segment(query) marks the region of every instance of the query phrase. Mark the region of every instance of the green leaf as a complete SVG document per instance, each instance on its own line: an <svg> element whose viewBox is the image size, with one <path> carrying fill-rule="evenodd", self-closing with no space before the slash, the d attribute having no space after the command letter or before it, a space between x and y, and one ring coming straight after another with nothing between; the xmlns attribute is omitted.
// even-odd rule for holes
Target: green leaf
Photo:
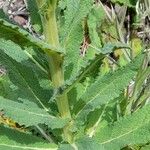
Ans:
<svg viewBox="0 0 150 150"><path fill-rule="evenodd" d="M18 95L23 93L21 91L17 92L16 93L15 87L10 81L7 75L3 75L5 76L0 77L0 96L2 96L6 98L12 98L14 101L14 99L18 99Z"/></svg>
<svg viewBox="0 0 150 150"><path fill-rule="evenodd" d="M95 52L94 56L91 57L93 58L88 58L88 60L82 61L82 65L79 70L78 73L74 74L74 76L72 76L69 80L68 79L62 87L63 93L66 93L70 91L79 81L83 79L83 77L95 67L96 67L97 64L101 64L99 63L104 59L105 55L110 53L117 49L122 48L126 48L130 49L127 44L117 43L109 43L105 44L102 48L99 48L91 46L91 48L95 49L97 51L97 55Z"/></svg>
<svg viewBox="0 0 150 150"><path fill-rule="evenodd" d="M142 146L141 150L150 150L150 145L147 145L143 147Z"/></svg>
<svg viewBox="0 0 150 150"><path fill-rule="evenodd" d="M97 47L102 47L101 38L99 36L98 31L98 27L101 26L102 21L104 20L106 16L104 10L101 6L102 5L95 5L94 8L93 8L88 16L88 20L87 21L88 25L89 35L91 42L91 44ZM100 12L102 13L99 13Z"/></svg>
<svg viewBox="0 0 150 150"><path fill-rule="evenodd" d="M71 89L68 93L68 97L70 106L72 109L70 110L72 110L77 101L78 101L86 90L87 88L91 83L92 82L90 78L88 77L82 82L76 83L75 87L72 88L74 89Z"/></svg>
<svg viewBox="0 0 150 150"><path fill-rule="evenodd" d="M110 150L119 150L124 147L128 145L140 144L144 144L148 142L149 142L150 138L150 105L146 105L148 106L145 106L136 112L131 115L121 118L116 122L112 125L106 126L108 127L100 128L99 132L98 130L96 134L97 135L93 138L98 141L98 143L105 147L105 149Z"/></svg>
<svg viewBox="0 0 150 150"><path fill-rule="evenodd" d="M118 97L124 89L129 83L136 74L139 67L142 61L143 57L143 55L141 55L132 62L123 68L121 68L114 72L106 75L102 78L101 76L89 87L76 105L74 111L74 112L76 115L77 123L81 123L82 124L86 121L87 117L88 114L96 109L101 107L102 105L107 103L112 100Z"/></svg>
<svg viewBox="0 0 150 150"><path fill-rule="evenodd" d="M114 50L126 48L127 49L131 49L128 45L120 42L112 42L114 43L110 42L108 42L105 44L104 45L102 48L98 48L92 45L89 45L96 50L97 50L98 53L107 54L108 54L114 51Z"/></svg>
<svg viewBox="0 0 150 150"><path fill-rule="evenodd" d="M138 0L110 0L114 3L119 3L125 5L129 7L134 7L136 5L137 1Z"/></svg>
<svg viewBox="0 0 150 150"><path fill-rule="evenodd" d="M131 51L131 48L127 45L129 44L125 44L120 42L112 42L114 43L109 42L105 44L103 50L102 48L102 53L106 54L109 53L110 53L115 50L120 49L130 49Z"/></svg>
<svg viewBox="0 0 150 150"><path fill-rule="evenodd" d="M67 0L60 0L59 3L59 5L58 5L61 9L65 9L65 8L67 5Z"/></svg>
<svg viewBox="0 0 150 150"><path fill-rule="evenodd" d="M31 22L33 27L36 32L41 33L43 32L43 29L42 22L38 8L36 1L37 0L26 0L26 5L28 10L30 14L29 17L31 18Z"/></svg>
<svg viewBox="0 0 150 150"><path fill-rule="evenodd" d="M24 61L23 60L22 64L19 63L14 60L5 54L1 51L0 52L0 62L6 69L7 70L10 81L16 86L15 88L20 89L25 92L24 93L24 95L18 95L22 97L20 98L26 99L26 96L32 101L38 104L38 105L46 110L47 110L45 104L48 105L47 101L48 102L51 96L50 88L49 90L42 89L42 88L39 83L39 80L43 78L49 78L41 73L39 74L40 78L39 78L37 73L34 68L25 66L24 63L26 64L28 62ZM15 93L15 89L14 90Z"/></svg>
<svg viewBox="0 0 150 150"><path fill-rule="evenodd" d="M3 39L4 38L0 38L0 51L2 51L10 57L16 61L23 64L27 66L35 69L35 66L39 68L41 70L47 75L48 73L48 69L47 65L48 66L46 58L44 54L33 50L30 46L30 48L25 48L23 49L18 45L12 41Z"/></svg>
<svg viewBox="0 0 150 150"><path fill-rule="evenodd" d="M15 102L11 100L0 97L0 110L3 110L5 116L15 121L21 125L30 126L35 126L39 124L46 124L51 128L53 129L58 128L62 128L66 125L67 121L57 117L51 115L43 109L41 109L34 103L30 102L27 100L26 99L24 103Z"/></svg>
<svg viewBox="0 0 150 150"><path fill-rule="evenodd" d="M85 0L83 1L79 0L73 1L75 0L67 0L67 9L65 11L65 23L63 27L63 30L61 34L63 40L62 41L63 45L66 46L64 45L68 44L70 37L74 31L75 29L80 23L83 19L88 14L91 9L92 4L93 4L92 0Z"/></svg>
<svg viewBox="0 0 150 150"><path fill-rule="evenodd" d="M0 47L1 51L5 51L3 52L5 53L12 58L18 62L22 63L20 62L24 61L27 61L29 58L27 54L22 50L20 46L9 40L7 40L0 38Z"/></svg>
<svg viewBox="0 0 150 150"><path fill-rule="evenodd" d="M20 62L22 63L23 61L27 63L24 65L32 66L34 66L30 64L32 63L28 63L28 61L32 61L33 62L42 70L47 74L48 70L47 68L48 64L46 59L44 51L41 51L41 48L38 47L33 44L34 45L29 44L29 42L26 43L26 45L22 45L21 40L19 43L19 39L17 42L17 38L15 41L15 35L12 34L16 34L18 36L16 32L14 33L10 33L9 35L5 34L9 31L6 31L6 33L0 33L0 35L3 35L0 38L0 44L1 50L5 52L7 55L11 57L18 62ZM13 22L10 22L3 12L4 11L0 11L0 18L4 18L6 20L11 24ZM8 35L8 39L7 37ZM12 25L13 27L13 24Z"/></svg>
<svg viewBox="0 0 150 150"><path fill-rule="evenodd" d="M67 3L67 7L65 11L64 18L65 16L65 23L63 27L62 26L61 39L62 39L61 42L66 51L65 62L64 60L65 72L65 78L68 79L72 76L73 76L77 73L81 66L81 61L80 50L81 44L83 40L83 31L81 22L83 21L84 17L88 14L91 9L92 3L93 3L92 0L85 0L83 1L79 0L73 1L75 0L68 0Z"/></svg>
<svg viewBox="0 0 150 150"><path fill-rule="evenodd" d="M6 39L6 40L10 40L19 45L23 48L30 47L31 47L42 50L47 53L49 54L58 53L63 53L63 51L59 49L55 48L52 46L44 42L37 38L33 37L30 33L16 25L11 23L7 21L3 18L0 18L0 37Z"/></svg>
<svg viewBox="0 0 150 150"><path fill-rule="evenodd" d="M57 150L104 150L103 146L102 146L92 139L85 137L87 138L84 137L80 139L79 139L74 143L70 145L68 144L63 144L59 146L61 147Z"/></svg>
<svg viewBox="0 0 150 150"><path fill-rule="evenodd" d="M0 125L0 149L5 150L57 150L57 146L56 145L52 143L48 143L43 140L40 140L40 139L29 134L21 133L20 133L17 131L4 127Z"/></svg>
<svg viewBox="0 0 150 150"><path fill-rule="evenodd" d="M25 88L20 88L15 84L12 83L9 78L8 75L5 75L0 78L0 96L4 97L4 98L13 100L14 101L20 101L22 102L23 100L25 104L26 99L32 102L33 103L34 101L35 105L36 105L42 108L40 104L39 106L39 102L35 98L31 92L24 87ZM52 114L58 113L56 107L51 106L51 102L49 105L46 100L47 99L49 100L48 96L52 95L52 92L49 90L53 87L50 86L49 80L40 80L40 87L42 87L45 95L45 99L44 99L42 100L42 104L48 107L44 107L46 108L44 109ZM45 92L46 90L47 92L47 93ZM44 101L45 100L45 103Z"/></svg>
<svg viewBox="0 0 150 150"><path fill-rule="evenodd" d="M84 76L85 78L85 75L95 67L104 57L104 55L98 55L93 58L93 59L86 62L85 61L81 68L76 75L70 78L70 80L67 80L63 86L62 89L63 89L63 93L66 93L70 91L79 81L83 79Z"/></svg>
<svg viewBox="0 0 150 150"><path fill-rule="evenodd" d="M81 66L81 60L80 49L83 37L83 33L81 25L79 25L75 28L73 35L71 35L68 41L68 43L66 47L65 46L67 56L66 54L65 58L64 63L65 74L65 78L66 80L71 78L75 76L78 72Z"/></svg>

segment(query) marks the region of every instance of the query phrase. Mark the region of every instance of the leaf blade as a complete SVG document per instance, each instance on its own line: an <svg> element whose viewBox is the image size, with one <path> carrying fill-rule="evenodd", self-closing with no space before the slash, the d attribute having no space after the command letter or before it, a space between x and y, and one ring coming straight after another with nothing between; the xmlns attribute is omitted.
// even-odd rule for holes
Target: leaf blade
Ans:
<svg viewBox="0 0 150 150"><path fill-rule="evenodd" d="M66 120L53 116L48 113L43 109L41 109L37 106L35 104L29 103L28 103L27 99L26 102L27 104L20 103L9 100L2 97L0 97L0 109L4 111L4 115L9 118L17 122L22 125L30 126L34 126L40 124L46 124L51 128L53 129L58 128L63 128L67 122L67 118Z"/></svg>
<svg viewBox="0 0 150 150"><path fill-rule="evenodd" d="M112 125L102 128L97 132L95 137L93 138L95 139L108 150L118 150L121 148L122 148L127 145L142 144L144 144L148 142L150 138L150 113L149 115L150 109L150 105L147 105L131 115L127 116L123 118L120 118L120 120L116 122Z"/></svg>
<svg viewBox="0 0 150 150"><path fill-rule="evenodd" d="M74 112L76 114L77 122L83 124L84 121L85 123L88 114L92 111L111 100L118 97L121 92L128 84L134 76L135 76L139 66L141 64L143 57L143 55L142 55L138 57L133 64L128 64L123 70L122 68L116 71L115 73L111 74L111 73L107 75L102 78L101 77L97 79L97 81L90 86L84 94L80 100L76 105Z"/></svg>
<svg viewBox="0 0 150 150"><path fill-rule="evenodd" d="M59 146L61 147L57 150L96 150L100 149L101 150L105 150L104 147L99 144L94 140L90 138L84 137L80 138L82 139L78 139L75 143L68 145L70 144L63 144Z"/></svg>
<svg viewBox="0 0 150 150"><path fill-rule="evenodd" d="M81 66L81 62L80 49L83 38L83 34L82 23L81 23L84 19L91 9L92 4L93 4L92 0L87 0L83 1L79 0L73 1L75 0L67 0L66 5L67 6L65 12L65 22L63 27L62 28L61 37L62 41L61 42L66 51L65 62L64 60L65 74L65 79L67 80L72 76L76 75ZM73 69L70 69L71 68Z"/></svg>
<svg viewBox="0 0 150 150"><path fill-rule="evenodd" d="M33 37L30 33L16 25L11 23L7 21L3 17L1 18L0 19L0 28L1 28L0 32L0 36L5 39L10 40L19 45L23 47L27 47L34 46L36 48L38 48L49 54L57 53L62 54L63 54L63 50L61 50L50 45L37 38Z"/></svg>
<svg viewBox="0 0 150 150"><path fill-rule="evenodd" d="M42 88L39 83L39 78L38 80L37 72L31 67L32 65L32 63L30 67L24 65L23 61L22 64L19 63L14 60L1 51L0 52L0 63L5 67L8 72L8 75L10 80L17 88L24 89L24 94L28 93L32 98L29 99L31 100L38 104L38 105L46 110L48 110L46 106L45 105L48 101L51 95L50 94L50 90L46 90L42 89ZM45 77L45 75L40 74L40 78ZM26 64L26 61L25 62ZM47 79L47 76L46 77Z"/></svg>
<svg viewBox="0 0 150 150"><path fill-rule="evenodd" d="M0 149L7 150L11 149L12 150L26 150L24 149L29 150L56 150L57 148L57 146L55 144L51 143L47 143L42 140L40 140L40 139L29 134L21 133L18 132L14 130L1 126L0 127Z"/></svg>

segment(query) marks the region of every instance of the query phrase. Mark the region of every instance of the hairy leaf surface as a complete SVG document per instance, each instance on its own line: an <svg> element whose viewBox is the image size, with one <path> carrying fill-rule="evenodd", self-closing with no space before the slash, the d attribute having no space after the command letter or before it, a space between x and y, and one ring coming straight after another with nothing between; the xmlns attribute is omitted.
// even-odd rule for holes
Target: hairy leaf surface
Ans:
<svg viewBox="0 0 150 150"><path fill-rule="evenodd" d="M95 67L96 67L97 64L101 64L100 63L105 57L105 55L110 53L117 49L122 48L129 48L126 44L118 43L113 43L115 44L109 43L106 44L102 47L104 48L99 48L95 47L97 48L94 47L95 50L96 48L96 52L93 53L95 53L94 56L90 57L89 57L87 61L80 61L82 65L82 66L79 71L75 75L65 82L65 83L62 87L63 91L67 93L69 91L76 85L76 83L80 82L80 79L81 81L83 77Z"/></svg>
<svg viewBox="0 0 150 150"><path fill-rule="evenodd" d="M23 60L22 64L19 63L14 60L5 54L1 51L0 52L0 62L6 69L7 70L10 81L16 86L16 88L24 90L24 95L21 95L21 98L27 99L23 96L27 95L29 96L30 94L30 100L36 103L41 107L47 109L45 106L50 98L51 97L50 90L45 90L41 87L39 82L41 78L46 78L45 75L40 74L40 78L38 78L38 74L34 70L32 67L27 67L27 66L23 64L28 62L24 61ZM14 90L15 92L15 87Z"/></svg>
<svg viewBox="0 0 150 150"><path fill-rule="evenodd" d="M150 145L147 145L143 147L142 146L141 150L150 150Z"/></svg>
<svg viewBox="0 0 150 150"><path fill-rule="evenodd" d="M12 129L7 128L0 126L0 149L3 150L56 150L57 148L58 147L54 144L50 143L46 143L44 140L40 140L40 139L29 134L21 133L19 133L19 132Z"/></svg>
<svg viewBox="0 0 150 150"><path fill-rule="evenodd" d="M70 145L68 144L62 144L58 150L104 150L103 146L102 146L92 139L83 137L82 139L79 139L74 143Z"/></svg>
<svg viewBox="0 0 150 150"><path fill-rule="evenodd" d="M102 128L96 133L95 139L108 150L119 150L124 147L128 145L141 144L143 144L149 142L150 138L150 105L146 105L148 106L145 106L141 109L129 116L127 116L123 118L121 118L116 122L112 125Z"/></svg>
<svg viewBox="0 0 150 150"><path fill-rule="evenodd" d="M43 71L43 73L48 74L48 69L47 65L48 67L47 61L45 55L36 51L35 51L30 47L22 49L21 47L12 41L11 40L7 40L0 38L0 51L2 51L14 60L27 66L37 70L36 68L37 68Z"/></svg>
<svg viewBox="0 0 150 150"><path fill-rule="evenodd" d="M78 122L82 123L86 121L86 118L89 113L89 112L94 111L96 108L100 108L102 104L106 104L108 101L113 100L113 99L118 97L122 91L128 84L135 75L142 61L143 57L143 55L142 55L137 58L136 58L134 62L132 62L123 68L119 69L113 73L111 73L103 77L104 78L99 77L96 81L96 82L91 85L84 94L79 101L76 106L74 111L76 115L77 121Z"/></svg>
<svg viewBox="0 0 150 150"><path fill-rule="evenodd" d="M94 3L90 0L84 0L86 1L79 0L73 1L75 0L68 0L67 3L67 8L64 15L65 17L65 23L62 30L61 37L62 41L61 42L64 47L66 51L67 56L66 54L64 65L65 67L65 78L68 79L72 76L73 76L77 73L81 66L80 61L81 61L80 50L81 44L83 40L83 34L82 23L81 23L91 9L92 3Z"/></svg>
<svg viewBox="0 0 150 150"><path fill-rule="evenodd" d="M30 47L38 48L43 50L49 54L58 53L64 53L59 49L55 48L39 39L34 37L28 32L25 30L14 24L10 23L3 18L0 18L0 29L1 27L0 34L1 38L5 38L6 40L10 40L19 45L23 48L32 46Z"/></svg>
<svg viewBox="0 0 150 150"><path fill-rule="evenodd" d="M48 113L43 109L38 108L34 103L29 102L29 104L27 100L26 99L25 104L23 103L16 102L6 99L2 97L0 97L0 109L4 111L4 115L9 118L12 119L22 125L29 126L34 126L40 124L47 124L50 128L54 129L55 128L61 128L65 126L66 122L67 121L60 118L53 116Z"/></svg>
<svg viewBox="0 0 150 150"><path fill-rule="evenodd" d="M97 30L98 32L98 27L102 25L101 24L105 18L106 16L103 8L99 5L95 5L92 9L88 17L87 23L88 25L89 35L91 42L91 44L97 47L102 47L101 38L100 38L98 33Z"/></svg>

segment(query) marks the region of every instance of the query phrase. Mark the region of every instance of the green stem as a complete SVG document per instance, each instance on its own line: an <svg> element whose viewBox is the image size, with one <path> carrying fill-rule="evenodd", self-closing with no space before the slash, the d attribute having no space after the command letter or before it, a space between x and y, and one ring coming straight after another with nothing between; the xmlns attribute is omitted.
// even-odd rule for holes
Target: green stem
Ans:
<svg viewBox="0 0 150 150"><path fill-rule="evenodd" d="M50 44L55 47L59 47L59 39L57 25L55 10L56 8L57 0L52 0L52 1L48 3L48 6L44 13L42 17L42 21L44 26L44 33L46 42ZM63 57L61 55L57 54L55 54L51 55L47 54L49 63L50 73L53 85L53 87L57 89L63 85L64 83L64 75L62 65L63 61ZM59 112L62 118L67 118L71 119L71 116L69 107L67 94L63 94L63 95L57 97L56 101ZM64 127L63 131L64 137L67 142L72 143L73 136L70 130L70 123ZM39 7L40 9L42 4L41 1L37 0L37 3Z"/></svg>

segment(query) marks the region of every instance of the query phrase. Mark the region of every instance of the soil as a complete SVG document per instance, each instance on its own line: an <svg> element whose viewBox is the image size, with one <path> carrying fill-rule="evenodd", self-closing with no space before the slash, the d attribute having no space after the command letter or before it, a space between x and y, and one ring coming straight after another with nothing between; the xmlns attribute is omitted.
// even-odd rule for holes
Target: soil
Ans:
<svg viewBox="0 0 150 150"><path fill-rule="evenodd" d="M20 25L24 27L24 28L28 28L29 27L29 23L28 14L25 3L23 2L26 0L0 0L0 9L2 9L5 13L6 14L8 15L10 19L12 19Z"/></svg>

